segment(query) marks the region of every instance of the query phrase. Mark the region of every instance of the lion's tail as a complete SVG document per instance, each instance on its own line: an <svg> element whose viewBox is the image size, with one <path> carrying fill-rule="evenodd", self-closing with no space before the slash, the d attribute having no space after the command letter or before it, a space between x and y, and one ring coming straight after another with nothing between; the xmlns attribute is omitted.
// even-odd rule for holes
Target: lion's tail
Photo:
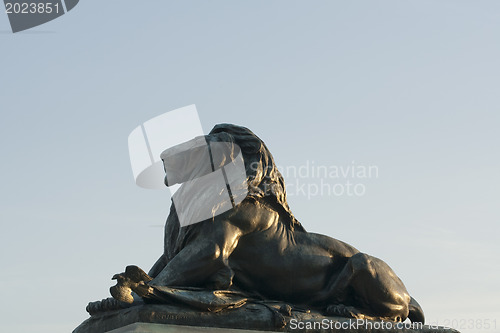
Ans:
<svg viewBox="0 0 500 333"><path fill-rule="evenodd" d="M425 322L425 318L424 313L421 307L417 301L412 297L411 298L409 305L409 313L408 317L413 323L418 322L423 323Z"/></svg>

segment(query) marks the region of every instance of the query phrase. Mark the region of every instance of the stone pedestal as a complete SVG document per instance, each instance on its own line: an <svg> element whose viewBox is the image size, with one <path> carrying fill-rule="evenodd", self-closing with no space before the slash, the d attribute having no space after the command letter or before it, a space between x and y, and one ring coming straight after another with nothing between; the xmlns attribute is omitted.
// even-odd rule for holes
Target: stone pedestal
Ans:
<svg viewBox="0 0 500 333"><path fill-rule="evenodd" d="M143 323L136 323L122 327L108 332L111 333L220 333L236 333L234 332L243 333L258 333L260 332L265 333L266 331L245 330L235 329L220 328L208 327L201 327L178 325L159 324Z"/></svg>
<svg viewBox="0 0 500 333"><path fill-rule="evenodd" d="M193 332L197 333L226 332L250 333L267 331L276 332L333 332L356 333L459 333L458 331L441 327L433 327L424 325L384 322L351 319L324 316L319 313L302 310L284 311L282 306L265 304L246 304L239 308L214 313L194 310L187 308L169 305L154 305L150 304L112 311L92 316L75 329L72 333L126 333L130 332L139 333L187 333Z"/></svg>

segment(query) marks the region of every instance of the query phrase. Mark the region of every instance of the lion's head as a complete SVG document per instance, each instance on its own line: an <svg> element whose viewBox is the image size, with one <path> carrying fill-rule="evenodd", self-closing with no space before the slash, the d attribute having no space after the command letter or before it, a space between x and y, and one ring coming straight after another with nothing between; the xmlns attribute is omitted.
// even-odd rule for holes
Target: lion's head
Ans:
<svg viewBox="0 0 500 333"><path fill-rule="evenodd" d="M207 140L214 141L232 142L239 146L242 153L246 171L248 190L248 197L257 200L266 197L278 204L290 218L289 227L301 231L305 230L293 215L287 203L286 192L284 180L275 163L272 155L267 147L261 139L250 130L244 127L231 124L217 124L210 132L207 137Z"/></svg>

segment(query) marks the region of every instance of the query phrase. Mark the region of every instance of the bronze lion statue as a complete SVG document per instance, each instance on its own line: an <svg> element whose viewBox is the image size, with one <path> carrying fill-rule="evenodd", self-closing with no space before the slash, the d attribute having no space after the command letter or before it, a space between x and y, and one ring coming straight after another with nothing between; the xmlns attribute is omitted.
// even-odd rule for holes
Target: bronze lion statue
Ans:
<svg viewBox="0 0 500 333"><path fill-rule="evenodd" d="M228 156L234 156L236 147L244 160L245 182L236 186L244 187L245 191L234 191L233 208L219 214L214 206L212 216L200 222L186 225L180 223L176 205L172 204L165 226L164 251L147 275L135 266L129 266L125 273L115 275L118 285L110 289L113 297L123 302L131 303L140 296L144 302L162 302L162 293L168 293L171 287L187 290L213 290L233 292L270 300L277 300L322 311L327 314L347 317L397 321L404 321L407 317L413 322L424 322L424 314L418 303L410 296L403 283L384 261L361 252L352 246L336 239L324 235L307 232L293 215L287 203L284 180L277 168L270 152L262 140L247 128L229 124L218 124L204 138L207 143L222 142L228 145ZM208 197L206 191L193 191L185 200L195 203ZM180 178L166 169L166 184L171 186L171 178ZM183 160L190 160L189 155L184 155Z"/></svg>

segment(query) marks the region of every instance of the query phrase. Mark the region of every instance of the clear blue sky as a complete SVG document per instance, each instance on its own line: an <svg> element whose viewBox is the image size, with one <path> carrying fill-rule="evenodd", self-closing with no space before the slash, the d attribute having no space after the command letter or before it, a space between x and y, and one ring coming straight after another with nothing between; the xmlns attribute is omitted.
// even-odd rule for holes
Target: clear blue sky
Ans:
<svg viewBox="0 0 500 333"><path fill-rule="evenodd" d="M377 165L379 177L359 180L367 187L364 196L290 195L291 210L308 230L336 237L388 262L424 308L429 322L443 324L451 320L496 320L496 327L481 332L500 332L499 192L500 144L500 1L245 1L108 1L86 0L61 18L23 33L12 34L5 14L0 13L0 140L2 152L0 198L1 315L3 332L68 333L86 318L86 303L107 297L112 275L132 263L148 269L162 252L162 227L169 208L169 192L139 189L134 183L127 148L127 135L145 120L180 107L196 103L205 133L222 121L249 127L265 141L280 166L323 165ZM319 179L299 179L309 185ZM285 177L287 182L296 182L295 176Z"/></svg>

